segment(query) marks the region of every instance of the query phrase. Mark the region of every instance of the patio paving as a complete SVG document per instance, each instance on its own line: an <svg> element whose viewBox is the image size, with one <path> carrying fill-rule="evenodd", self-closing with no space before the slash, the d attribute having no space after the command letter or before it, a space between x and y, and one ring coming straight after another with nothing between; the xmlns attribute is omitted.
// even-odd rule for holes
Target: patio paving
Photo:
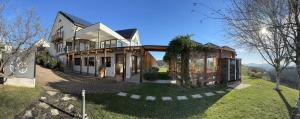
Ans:
<svg viewBox="0 0 300 119"><path fill-rule="evenodd" d="M146 96L146 100L152 101L156 100L156 97L152 96Z"/></svg>
<svg viewBox="0 0 300 119"><path fill-rule="evenodd" d="M215 94L211 92L203 93L207 96L214 96Z"/></svg>
<svg viewBox="0 0 300 119"><path fill-rule="evenodd" d="M130 98L135 99L140 99L141 96L140 95L132 94Z"/></svg>
<svg viewBox="0 0 300 119"><path fill-rule="evenodd" d="M80 74L76 73L66 73L45 68L38 65L36 65L36 79L37 83L41 85L44 89L49 91L49 93L54 95L52 91L59 92L63 92L71 94L81 94L81 90L86 90L86 93L110 93L122 91L136 88L138 84L134 83L126 82L118 82L112 78L110 79L106 79L100 80L95 77L91 75Z"/></svg>
<svg viewBox="0 0 300 119"><path fill-rule="evenodd" d="M164 101L172 101L172 97L167 96L163 96L162 99Z"/></svg>
<svg viewBox="0 0 300 119"><path fill-rule="evenodd" d="M181 101L182 100L187 100L189 99L185 96L177 96L177 100Z"/></svg>
<svg viewBox="0 0 300 119"><path fill-rule="evenodd" d="M121 92L120 91L117 95L125 97L126 95L127 97L127 93Z"/></svg>
<svg viewBox="0 0 300 119"><path fill-rule="evenodd" d="M219 94L224 94L226 92L221 90L219 91L214 91Z"/></svg>
<svg viewBox="0 0 300 119"><path fill-rule="evenodd" d="M191 94L192 98L197 99L204 97L203 96L199 94L194 94L196 95L192 95Z"/></svg>

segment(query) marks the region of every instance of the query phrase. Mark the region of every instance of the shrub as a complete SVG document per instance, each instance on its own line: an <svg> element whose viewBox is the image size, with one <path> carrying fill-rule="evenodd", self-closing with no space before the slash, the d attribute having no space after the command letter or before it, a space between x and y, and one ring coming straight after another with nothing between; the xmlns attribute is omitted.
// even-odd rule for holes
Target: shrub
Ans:
<svg viewBox="0 0 300 119"><path fill-rule="evenodd" d="M52 59L50 60L48 66L50 67L48 68L55 69L60 68L60 64L58 60L54 58L50 58Z"/></svg>
<svg viewBox="0 0 300 119"><path fill-rule="evenodd" d="M157 80L159 76L159 72L158 74L159 68L155 67L152 67L150 68L149 69L145 71L143 75L146 80Z"/></svg>
<svg viewBox="0 0 300 119"><path fill-rule="evenodd" d="M252 71L248 72L248 73L251 78L262 78L263 77L263 73L261 72L253 72Z"/></svg>

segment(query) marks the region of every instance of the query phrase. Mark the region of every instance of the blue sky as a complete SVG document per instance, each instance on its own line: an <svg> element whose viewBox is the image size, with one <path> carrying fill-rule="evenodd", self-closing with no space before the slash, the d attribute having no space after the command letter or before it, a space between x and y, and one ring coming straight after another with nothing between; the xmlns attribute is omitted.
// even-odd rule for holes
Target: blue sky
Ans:
<svg viewBox="0 0 300 119"><path fill-rule="evenodd" d="M211 11L205 7L201 6L193 6L193 2L200 2L217 9L226 7L223 0L217 0L213 3L209 0L75 0L22 0L24 1L11 0L8 5L6 16L14 20L15 13L19 13L26 9L34 8L39 16L43 27L50 29L54 21L57 12L61 10L74 15L85 19L93 23L100 22L115 30L130 28L136 28L139 30L142 44L147 45L167 45L171 39L177 35L188 34L193 34L193 39L199 42L204 43L210 42L221 46L226 45L236 48L238 55L237 57L242 58L243 63L264 63L257 53L248 51L248 50L237 46L227 35L225 31L225 25L219 20L208 18L203 14L210 15ZM164 53L156 52L152 54L158 59L162 59ZM195 9L195 13L191 11Z"/></svg>

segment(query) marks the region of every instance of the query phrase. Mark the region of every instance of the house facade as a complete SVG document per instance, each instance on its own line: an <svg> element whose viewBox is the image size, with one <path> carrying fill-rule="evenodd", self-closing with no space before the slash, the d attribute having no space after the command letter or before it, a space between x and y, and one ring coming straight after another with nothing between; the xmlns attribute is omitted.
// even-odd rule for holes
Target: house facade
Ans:
<svg viewBox="0 0 300 119"><path fill-rule="evenodd" d="M141 68L144 66L151 66L155 64L155 59L149 52L144 50L144 46L142 46L140 42L139 33L137 29L133 29L113 30L105 25L101 23L91 23L73 15L61 11L58 12L53 25L49 39L50 39L51 43L50 53L59 59L63 65L65 71L77 72L82 74L86 74L98 76L99 67L104 67L104 77L111 77L118 80L135 81L133 82L139 81L141 77L140 72ZM141 60L143 60L143 66L141 64Z"/></svg>
<svg viewBox="0 0 300 119"><path fill-rule="evenodd" d="M62 64L65 71L78 72L76 73L91 75L118 80L132 82L142 82L143 78L142 74L148 69L152 67L156 64L156 59L148 52L153 51L161 51L165 53L167 46L149 45L142 45L140 41L139 33L137 29L133 29L113 30L102 23L91 23L70 14L60 11L57 15L53 25L49 39L51 40L49 51L52 55L58 58ZM210 43L205 44L197 43L199 45L206 47L211 50L205 51L207 50L193 51L190 55L190 76L194 84L207 84L211 82L220 82L236 80L240 80L240 60L235 58L236 54L234 49L226 46L220 46ZM178 79L180 72L178 72L179 66L177 65L177 61L169 61L169 75L174 79Z"/></svg>

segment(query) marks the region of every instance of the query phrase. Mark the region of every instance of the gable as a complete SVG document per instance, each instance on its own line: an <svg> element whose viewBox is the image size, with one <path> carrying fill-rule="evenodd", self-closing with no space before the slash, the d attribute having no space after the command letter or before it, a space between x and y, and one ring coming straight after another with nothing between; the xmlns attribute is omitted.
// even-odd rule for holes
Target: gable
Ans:
<svg viewBox="0 0 300 119"><path fill-rule="evenodd" d="M58 13L53 24L53 26L50 34L50 38L51 38L51 36L55 34L59 28L63 28L62 29L64 33L64 36L65 38L70 36L74 36L73 35L76 28L76 26L74 24L61 14ZM49 39L50 42L51 39Z"/></svg>

